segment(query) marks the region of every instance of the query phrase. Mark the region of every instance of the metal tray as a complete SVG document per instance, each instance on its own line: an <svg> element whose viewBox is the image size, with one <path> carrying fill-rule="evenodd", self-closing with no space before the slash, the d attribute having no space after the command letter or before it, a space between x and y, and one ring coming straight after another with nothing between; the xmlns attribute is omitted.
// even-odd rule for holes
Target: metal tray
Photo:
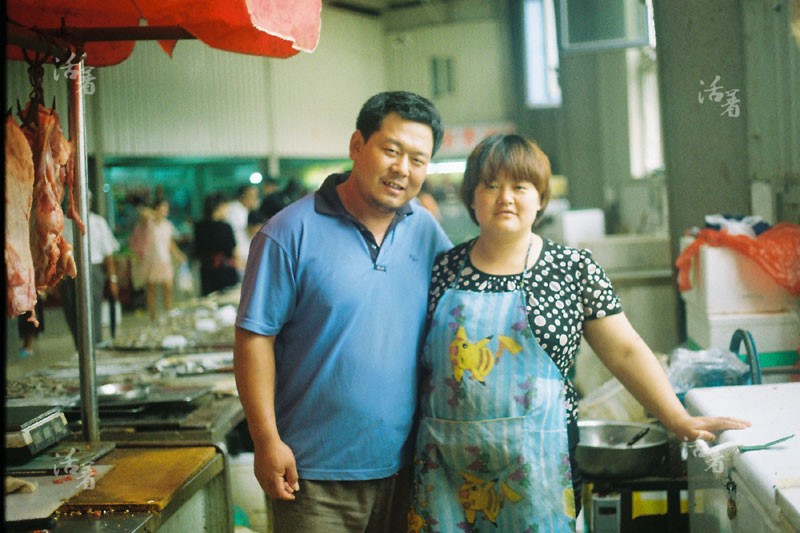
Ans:
<svg viewBox="0 0 800 533"><path fill-rule="evenodd" d="M209 386L185 387L163 387L153 386L149 395L144 398L138 400L124 401L113 403L103 404L116 406L125 405L142 405L170 403L188 403L210 392L213 387Z"/></svg>
<svg viewBox="0 0 800 533"><path fill-rule="evenodd" d="M192 376L209 374L214 373L228 373L233 372L233 352L229 350L228 351L206 352L200 352L185 354L174 354L168 355L155 362L154 366L157 371L166 374L172 374L176 376Z"/></svg>
<svg viewBox="0 0 800 533"><path fill-rule="evenodd" d="M183 404L191 402L210 392L214 388L210 386L182 387L173 387L159 386L154 384L150 386L148 395L144 397L135 399L120 399L113 401L98 402L99 411L108 414L112 412L117 413L129 413L140 412L144 407L155 404ZM79 410L79 405L69 409L70 411Z"/></svg>

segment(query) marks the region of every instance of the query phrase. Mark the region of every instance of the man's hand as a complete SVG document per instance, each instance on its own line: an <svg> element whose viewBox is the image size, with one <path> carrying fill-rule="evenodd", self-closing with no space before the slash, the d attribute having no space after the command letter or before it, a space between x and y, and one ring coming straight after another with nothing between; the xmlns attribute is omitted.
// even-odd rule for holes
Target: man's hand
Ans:
<svg viewBox="0 0 800 533"><path fill-rule="evenodd" d="M275 440L262 446L256 445L254 456L254 470L256 478L266 494L272 499L291 500L295 499L294 493L299 490L299 482L294 455L291 449L281 440Z"/></svg>
<svg viewBox="0 0 800 533"><path fill-rule="evenodd" d="M114 301L119 301L119 293L118 280L116 275L109 276L108 288L110 296L112 297Z"/></svg>

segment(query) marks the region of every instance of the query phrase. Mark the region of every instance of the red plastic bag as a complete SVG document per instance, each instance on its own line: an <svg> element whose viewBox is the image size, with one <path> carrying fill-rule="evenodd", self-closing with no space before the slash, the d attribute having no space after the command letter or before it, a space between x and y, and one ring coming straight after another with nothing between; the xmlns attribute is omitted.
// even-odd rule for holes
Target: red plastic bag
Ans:
<svg viewBox="0 0 800 533"><path fill-rule="evenodd" d="M701 229L692 244L683 250L676 261L678 272L678 287L681 292L691 289L690 275L691 261L698 254L700 247L704 245L729 247L751 258L760 266L780 285L796 296L800 296L800 226L782 221L754 238L743 235L731 235L725 230Z"/></svg>

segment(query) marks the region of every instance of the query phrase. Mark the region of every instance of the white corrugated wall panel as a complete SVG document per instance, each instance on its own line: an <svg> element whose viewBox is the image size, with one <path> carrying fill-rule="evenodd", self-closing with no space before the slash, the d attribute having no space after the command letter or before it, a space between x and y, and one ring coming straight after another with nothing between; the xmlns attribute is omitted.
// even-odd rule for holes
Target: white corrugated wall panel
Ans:
<svg viewBox="0 0 800 533"><path fill-rule="evenodd" d="M332 9L324 9L322 13L322 32L319 45L313 54L301 54L285 61L271 62L272 90L276 104L274 110L277 153L287 157L321 157L348 158L349 140L355 128L356 117L364 101L372 95L386 89L385 63L381 45L384 39L381 23L376 19Z"/></svg>
<svg viewBox="0 0 800 533"><path fill-rule="evenodd" d="M131 57L119 65L97 69L97 91L88 100L99 120L95 122L98 147L108 156L189 156L250 155L267 156L271 150L269 130L268 74L269 58L229 53L213 49L198 41L179 41L171 59L156 42L138 42Z"/></svg>
<svg viewBox="0 0 800 533"><path fill-rule="evenodd" d="M385 43L389 88L394 89L405 89L427 96L434 102L447 125L504 122L507 118L506 103L512 101L512 76L507 34L507 29L501 21L492 19L438 24L434 26L424 26L411 30L386 33ZM453 64L452 93L436 96L432 94L433 86L431 62L434 57L451 59Z"/></svg>

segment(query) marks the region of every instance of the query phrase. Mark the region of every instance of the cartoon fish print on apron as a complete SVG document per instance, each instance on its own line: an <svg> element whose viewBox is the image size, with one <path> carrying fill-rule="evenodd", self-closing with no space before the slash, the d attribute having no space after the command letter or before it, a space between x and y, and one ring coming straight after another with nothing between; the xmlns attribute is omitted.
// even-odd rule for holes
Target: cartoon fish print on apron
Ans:
<svg viewBox="0 0 800 533"><path fill-rule="evenodd" d="M524 293L521 288L504 292L481 293L456 289L457 278L439 300L423 350L422 364L430 374L421 389L421 419L415 454L415 495L409 518L410 532L558 532L575 530L575 509L569 457L563 376L551 358L538 344L528 323Z"/></svg>

